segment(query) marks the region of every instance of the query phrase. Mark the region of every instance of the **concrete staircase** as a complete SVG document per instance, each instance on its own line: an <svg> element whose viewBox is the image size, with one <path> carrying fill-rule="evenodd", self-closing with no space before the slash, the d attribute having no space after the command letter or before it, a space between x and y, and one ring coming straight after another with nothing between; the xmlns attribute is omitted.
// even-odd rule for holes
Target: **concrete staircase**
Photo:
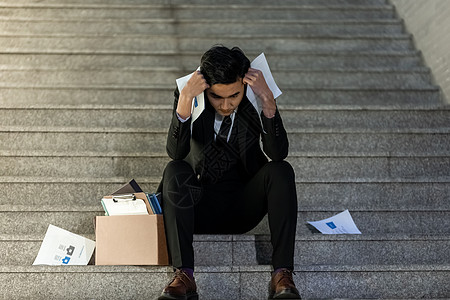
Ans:
<svg viewBox="0 0 450 300"><path fill-rule="evenodd" d="M432 84L430 70L421 63L420 55L391 5L386 0L227 0L194 0L188 5L178 0L0 0L0 299L155 299L168 280L171 269L166 267L102 267L96 266L62 267L31 267L49 223L95 239L92 218L102 214L100 198L134 177L146 191L154 191L168 158L164 150L176 78L195 69L203 52L216 43L241 47L251 59L264 51L283 93L279 100L279 107L289 134L291 146L289 161L295 166L299 203L295 279L303 298L450 298L450 109L442 104L438 88ZM236 236L196 236L197 279L201 299L266 299L270 273L270 245L266 221L250 233ZM363 235L357 236L326 236L311 233L305 225L306 221L328 217L349 208Z"/></svg>

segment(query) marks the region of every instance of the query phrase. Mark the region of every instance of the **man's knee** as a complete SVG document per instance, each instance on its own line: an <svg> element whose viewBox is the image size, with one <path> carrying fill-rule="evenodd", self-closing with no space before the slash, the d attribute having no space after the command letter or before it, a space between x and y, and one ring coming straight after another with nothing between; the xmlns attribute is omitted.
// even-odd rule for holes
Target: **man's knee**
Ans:
<svg viewBox="0 0 450 300"><path fill-rule="evenodd" d="M275 162L271 161L272 162L269 162L264 166L265 170L267 176L274 180L279 180L295 182L295 174L293 168L289 162L285 161L279 161Z"/></svg>
<svg viewBox="0 0 450 300"><path fill-rule="evenodd" d="M172 160L167 164L163 173L164 178L168 177L172 177L177 174L188 174L193 173L191 166L185 161L183 160Z"/></svg>
<svg viewBox="0 0 450 300"><path fill-rule="evenodd" d="M201 189L198 184L195 174L190 166L187 162L180 160L173 160L168 163L164 171L163 178L163 188L162 192L163 198L163 206L167 208L170 207L182 209L193 207L200 197Z"/></svg>

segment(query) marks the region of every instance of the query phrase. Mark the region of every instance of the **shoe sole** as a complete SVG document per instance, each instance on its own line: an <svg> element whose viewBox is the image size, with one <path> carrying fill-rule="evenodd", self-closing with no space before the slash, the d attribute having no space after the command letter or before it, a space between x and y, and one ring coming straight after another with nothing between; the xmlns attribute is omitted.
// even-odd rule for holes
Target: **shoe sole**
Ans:
<svg viewBox="0 0 450 300"><path fill-rule="evenodd" d="M270 294L268 299L270 300L275 299L273 300L280 299L301 299L301 297L296 293L289 289L279 292L278 294L271 295Z"/></svg>

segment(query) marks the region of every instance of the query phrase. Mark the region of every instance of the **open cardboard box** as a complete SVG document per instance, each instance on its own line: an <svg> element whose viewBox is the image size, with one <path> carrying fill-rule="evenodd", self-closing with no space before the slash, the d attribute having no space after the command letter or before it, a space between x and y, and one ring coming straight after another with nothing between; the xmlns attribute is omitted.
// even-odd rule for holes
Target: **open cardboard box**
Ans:
<svg viewBox="0 0 450 300"><path fill-rule="evenodd" d="M169 263L163 219L163 215L128 215L124 216L96 216L96 244L95 265L168 265Z"/></svg>
<svg viewBox="0 0 450 300"><path fill-rule="evenodd" d="M169 263L164 225L163 215L154 215L145 195L134 180L133 180L113 194L134 193L137 199L143 199L146 204L149 215L98 216L95 221L96 247L95 254L95 265L168 265Z"/></svg>

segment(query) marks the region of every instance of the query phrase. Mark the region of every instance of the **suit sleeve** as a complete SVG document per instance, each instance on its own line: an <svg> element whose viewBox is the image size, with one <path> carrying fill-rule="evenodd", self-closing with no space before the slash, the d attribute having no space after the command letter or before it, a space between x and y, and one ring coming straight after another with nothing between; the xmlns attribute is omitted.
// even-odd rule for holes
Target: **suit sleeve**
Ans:
<svg viewBox="0 0 450 300"><path fill-rule="evenodd" d="M274 118L266 118L262 112L261 115L262 121L265 133L262 133L262 137L263 149L267 156L273 161L281 161L285 159L288 154L289 144L287 134L285 129L280 115L277 108Z"/></svg>
<svg viewBox="0 0 450 300"><path fill-rule="evenodd" d="M190 150L190 144L191 132L190 130L191 118L185 122L181 122L178 118L176 111L177 106L179 97L179 93L178 89L175 89L174 94L174 104L170 126L168 132L167 142L166 146L166 150L169 157L174 160L181 160L186 157Z"/></svg>

